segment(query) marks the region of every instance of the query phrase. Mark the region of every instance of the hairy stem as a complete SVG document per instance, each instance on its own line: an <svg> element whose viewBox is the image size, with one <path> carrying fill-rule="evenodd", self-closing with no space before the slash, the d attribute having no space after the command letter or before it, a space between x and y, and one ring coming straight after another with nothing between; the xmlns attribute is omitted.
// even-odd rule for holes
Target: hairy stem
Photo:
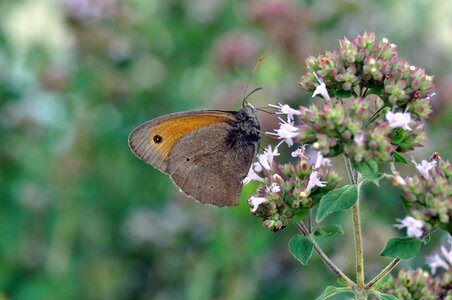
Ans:
<svg viewBox="0 0 452 300"><path fill-rule="evenodd" d="M359 200L359 185L358 188L358 198L356 202L352 208L352 216L354 233L355 247L355 256L356 268L357 284L358 288L362 288L364 285L364 264L363 247L361 225L360 219ZM351 184L358 185L359 181L358 174L353 168L350 159L344 156L347 171Z"/></svg>
<svg viewBox="0 0 452 300"><path fill-rule="evenodd" d="M355 283L336 266L328 257L323 251L312 236L309 231L305 224L301 221L297 223L295 223L295 225L300 232L310 240L313 245L315 251L316 251L320 258L331 271L344 282L345 282L347 286L351 287L355 286Z"/></svg>

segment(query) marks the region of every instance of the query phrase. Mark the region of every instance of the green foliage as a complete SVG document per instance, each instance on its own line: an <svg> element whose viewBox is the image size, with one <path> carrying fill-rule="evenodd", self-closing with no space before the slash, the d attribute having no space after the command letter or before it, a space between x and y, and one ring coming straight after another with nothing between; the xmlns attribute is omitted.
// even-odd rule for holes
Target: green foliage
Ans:
<svg viewBox="0 0 452 300"><path fill-rule="evenodd" d="M293 257L298 260L301 264L306 265L312 254L313 250L313 245L310 240L306 237L299 235L295 235L290 239L289 244L289 250Z"/></svg>
<svg viewBox="0 0 452 300"><path fill-rule="evenodd" d="M380 255L383 256L402 259L406 260L412 258L417 255L421 247L421 241L416 238L405 237L400 238L394 238L389 240Z"/></svg>
<svg viewBox="0 0 452 300"><path fill-rule="evenodd" d="M329 225L322 227L315 228L315 229L313 232L315 236L330 237L337 235L341 235L345 233L344 232L342 228L342 226L335 224L333 225Z"/></svg>
<svg viewBox="0 0 452 300"><path fill-rule="evenodd" d="M331 214L335 212L342 211L346 210L353 206L356 202L358 197L358 188L354 185L346 185L342 187L331 191L324 196L320 201L316 216L316 221L320 222L326 217Z"/></svg>
<svg viewBox="0 0 452 300"><path fill-rule="evenodd" d="M318 300L325 300L330 298L338 294L345 294L343 293L351 294L352 292L349 288L337 287L331 286L327 286L329 287L326 287L320 296L315 299Z"/></svg>

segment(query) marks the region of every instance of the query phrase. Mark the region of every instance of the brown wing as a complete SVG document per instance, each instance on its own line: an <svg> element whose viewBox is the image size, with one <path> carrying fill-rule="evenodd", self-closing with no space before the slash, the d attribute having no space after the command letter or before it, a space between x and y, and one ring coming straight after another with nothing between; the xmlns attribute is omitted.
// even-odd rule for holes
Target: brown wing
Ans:
<svg viewBox="0 0 452 300"><path fill-rule="evenodd" d="M129 145L134 154L139 158L170 175L176 185L186 194L203 203L208 203L220 206L230 206L238 204L243 180L247 173L251 164L255 149L253 144L239 142L231 146L226 144L226 139L231 129L230 121L236 120L233 112L206 110L201 111L177 113L168 115L148 121L135 129L129 136Z"/></svg>
<svg viewBox="0 0 452 300"><path fill-rule="evenodd" d="M165 161L167 167L166 172L168 172L176 185L185 193L195 199L203 203L213 204L219 206L233 206L239 203L242 186L242 181L247 174L251 164L255 152L255 148L254 144L238 142L232 146L227 144L227 137L231 129L230 125L226 123L218 123L189 133L174 145Z"/></svg>
<svg viewBox="0 0 452 300"><path fill-rule="evenodd" d="M128 139L129 146L133 153L139 158L152 165L161 171L166 172L166 164L165 160L171 150L175 144L180 138L188 133L213 124L234 120L234 115L229 112L210 110L199 111L183 112L166 115L149 121L141 125L133 130Z"/></svg>

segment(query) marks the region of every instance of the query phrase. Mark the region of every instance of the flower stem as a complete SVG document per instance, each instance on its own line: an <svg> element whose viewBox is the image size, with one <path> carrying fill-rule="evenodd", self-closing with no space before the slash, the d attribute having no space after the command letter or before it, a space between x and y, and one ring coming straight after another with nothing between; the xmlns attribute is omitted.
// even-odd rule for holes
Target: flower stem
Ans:
<svg viewBox="0 0 452 300"><path fill-rule="evenodd" d="M350 159L344 156L347 172L351 183L358 186L358 198L356 202L352 208L352 216L354 232L355 246L355 254L356 268L357 284L358 288L362 288L364 285L364 264L363 247L361 225L360 219L359 200L359 181L358 174L353 168Z"/></svg>
<svg viewBox="0 0 452 300"><path fill-rule="evenodd" d="M347 286L351 287L355 287L355 283L336 266L328 257L323 251L312 236L309 231L305 224L301 221L297 223L295 223L295 225L301 233L309 239L313 245L315 251L316 251L320 258L331 271L344 282L345 282Z"/></svg>
<svg viewBox="0 0 452 300"><path fill-rule="evenodd" d="M401 259L397 258L393 260L392 260L390 264L383 269L378 275L365 285L365 288L368 289L372 287L378 282L395 268L400 261L400 260Z"/></svg>

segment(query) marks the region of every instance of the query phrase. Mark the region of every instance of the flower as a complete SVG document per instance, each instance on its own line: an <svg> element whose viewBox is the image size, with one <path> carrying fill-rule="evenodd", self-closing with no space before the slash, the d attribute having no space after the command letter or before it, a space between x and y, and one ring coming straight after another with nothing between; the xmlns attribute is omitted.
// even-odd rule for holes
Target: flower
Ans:
<svg viewBox="0 0 452 300"><path fill-rule="evenodd" d="M296 150L291 153L292 158L293 157L306 158L306 156L304 155L306 148L305 144L304 146L303 144L302 146L297 148Z"/></svg>
<svg viewBox="0 0 452 300"><path fill-rule="evenodd" d="M410 216L406 216L405 218L401 219L397 219L395 220L401 223L397 224L394 224L394 227L401 229L406 227L407 229L407 235L410 237L416 237L418 238L422 236L423 232L422 230L423 226L423 222L414 218Z"/></svg>
<svg viewBox="0 0 452 300"><path fill-rule="evenodd" d="M281 119L279 120L281 120L280 127L280 128L275 130L275 133L270 132L266 132L266 134L271 135L277 136L279 139L283 139L288 145L288 146L292 146L293 144L293 138L297 137L299 133L299 129L296 127L290 122L286 122Z"/></svg>
<svg viewBox="0 0 452 300"><path fill-rule="evenodd" d="M312 188L313 188L316 186L321 187L325 187L327 182L323 181L320 181L320 179L318 176L318 171L313 171L310 175L307 187L306 186L305 192L310 192Z"/></svg>
<svg viewBox="0 0 452 300"><path fill-rule="evenodd" d="M396 169L394 163L390 163L390 168L393 174L392 176L390 175L386 176L389 177L391 179L393 184L395 185L402 186L406 186L406 184L407 184L405 180Z"/></svg>
<svg viewBox="0 0 452 300"><path fill-rule="evenodd" d="M248 203L252 205L254 207L250 210L253 212L257 212L256 211L261 204L267 201L267 199L262 197L256 197L252 196L248 199Z"/></svg>
<svg viewBox="0 0 452 300"><path fill-rule="evenodd" d="M292 108L288 105L286 104L282 105L280 102L278 105L275 105L269 104L270 107L278 108L280 110L276 111L276 114L286 114L288 118L288 122L292 122L294 120L293 116L296 115L301 115L301 112Z"/></svg>
<svg viewBox="0 0 452 300"><path fill-rule="evenodd" d="M321 166L331 166L331 160L328 158L324 158L321 152L319 150L317 157L314 167L314 169L318 169Z"/></svg>
<svg viewBox="0 0 452 300"><path fill-rule="evenodd" d="M263 153L258 155L258 160L261 166L266 169L269 170L271 169L271 165L273 162L273 157L279 155L278 149L276 146L274 150L273 151L271 145L268 145L267 149L265 149Z"/></svg>
<svg viewBox="0 0 452 300"><path fill-rule="evenodd" d="M443 244L440 248L440 252L430 256L427 256L426 259L427 264L429 265L432 271L432 275L436 273L437 268L442 268L446 270L448 270L452 269L452 236L449 234L446 240L446 241L449 245L450 249L448 251L444 245Z"/></svg>
<svg viewBox="0 0 452 300"><path fill-rule="evenodd" d="M395 128L400 127L404 129L405 130L413 130L409 127L409 123L411 122L411 116L409 112L403 113L399 112L395 113L388 111L386 114L386 119L388 120L390 128Z"/></svg>
<svg viewBox="0 0 452 300"><path fill-rule="evenodd" d="M364 145L365 138L365 134L364 133L360 133L356 135L355 134L354 140L355 144L359 147L363 147Z"/></svg>
<svg viewBox="0 0 452 300"><path fill-rule="evenodd" d="M314 72L314 76L315 76L319 83L316 87L316 88L312 96L313 97L317 96L315 95L320 95L326 100L330 101L331 99L326 88L326 86L323 80Z"/></svg>
<svg viewBox="0 0 452 300"><path fill-rule="evenodd" d="M425 160L422 160L420 164L417 164L413 157L411 161L415 164L416 168L422 176L426 179L430 178L429 177L429 171L436 165L436 161L434 160L429 162Z"/></svg>
<svg viewBox="0 0 452 300"><path fill-rule="evenodd" d="M267 192L265 193L276 193L280 192L280 186L276 183L272 183L271 185L266 187L265 191Z"/></svg>
<svg viewBox="0 0 452 300"><path fill-rule="evenodd" d="M437 268L442 268L446 270L449 269L449 265L443 260L439 254L437 254L430 256L426 257L426 262L430 267L433 275L434 273L435 275Z"/></svg>
<svg viewBox="0 0 452 300"><path fill-rule="evenodd" d="M250 181L255 180L261 182L262 182L265 180L257 174L256 173L253 168L253 166L252 166L249 171L247 175L243 180L243 184L248 184Z"/></svg>

